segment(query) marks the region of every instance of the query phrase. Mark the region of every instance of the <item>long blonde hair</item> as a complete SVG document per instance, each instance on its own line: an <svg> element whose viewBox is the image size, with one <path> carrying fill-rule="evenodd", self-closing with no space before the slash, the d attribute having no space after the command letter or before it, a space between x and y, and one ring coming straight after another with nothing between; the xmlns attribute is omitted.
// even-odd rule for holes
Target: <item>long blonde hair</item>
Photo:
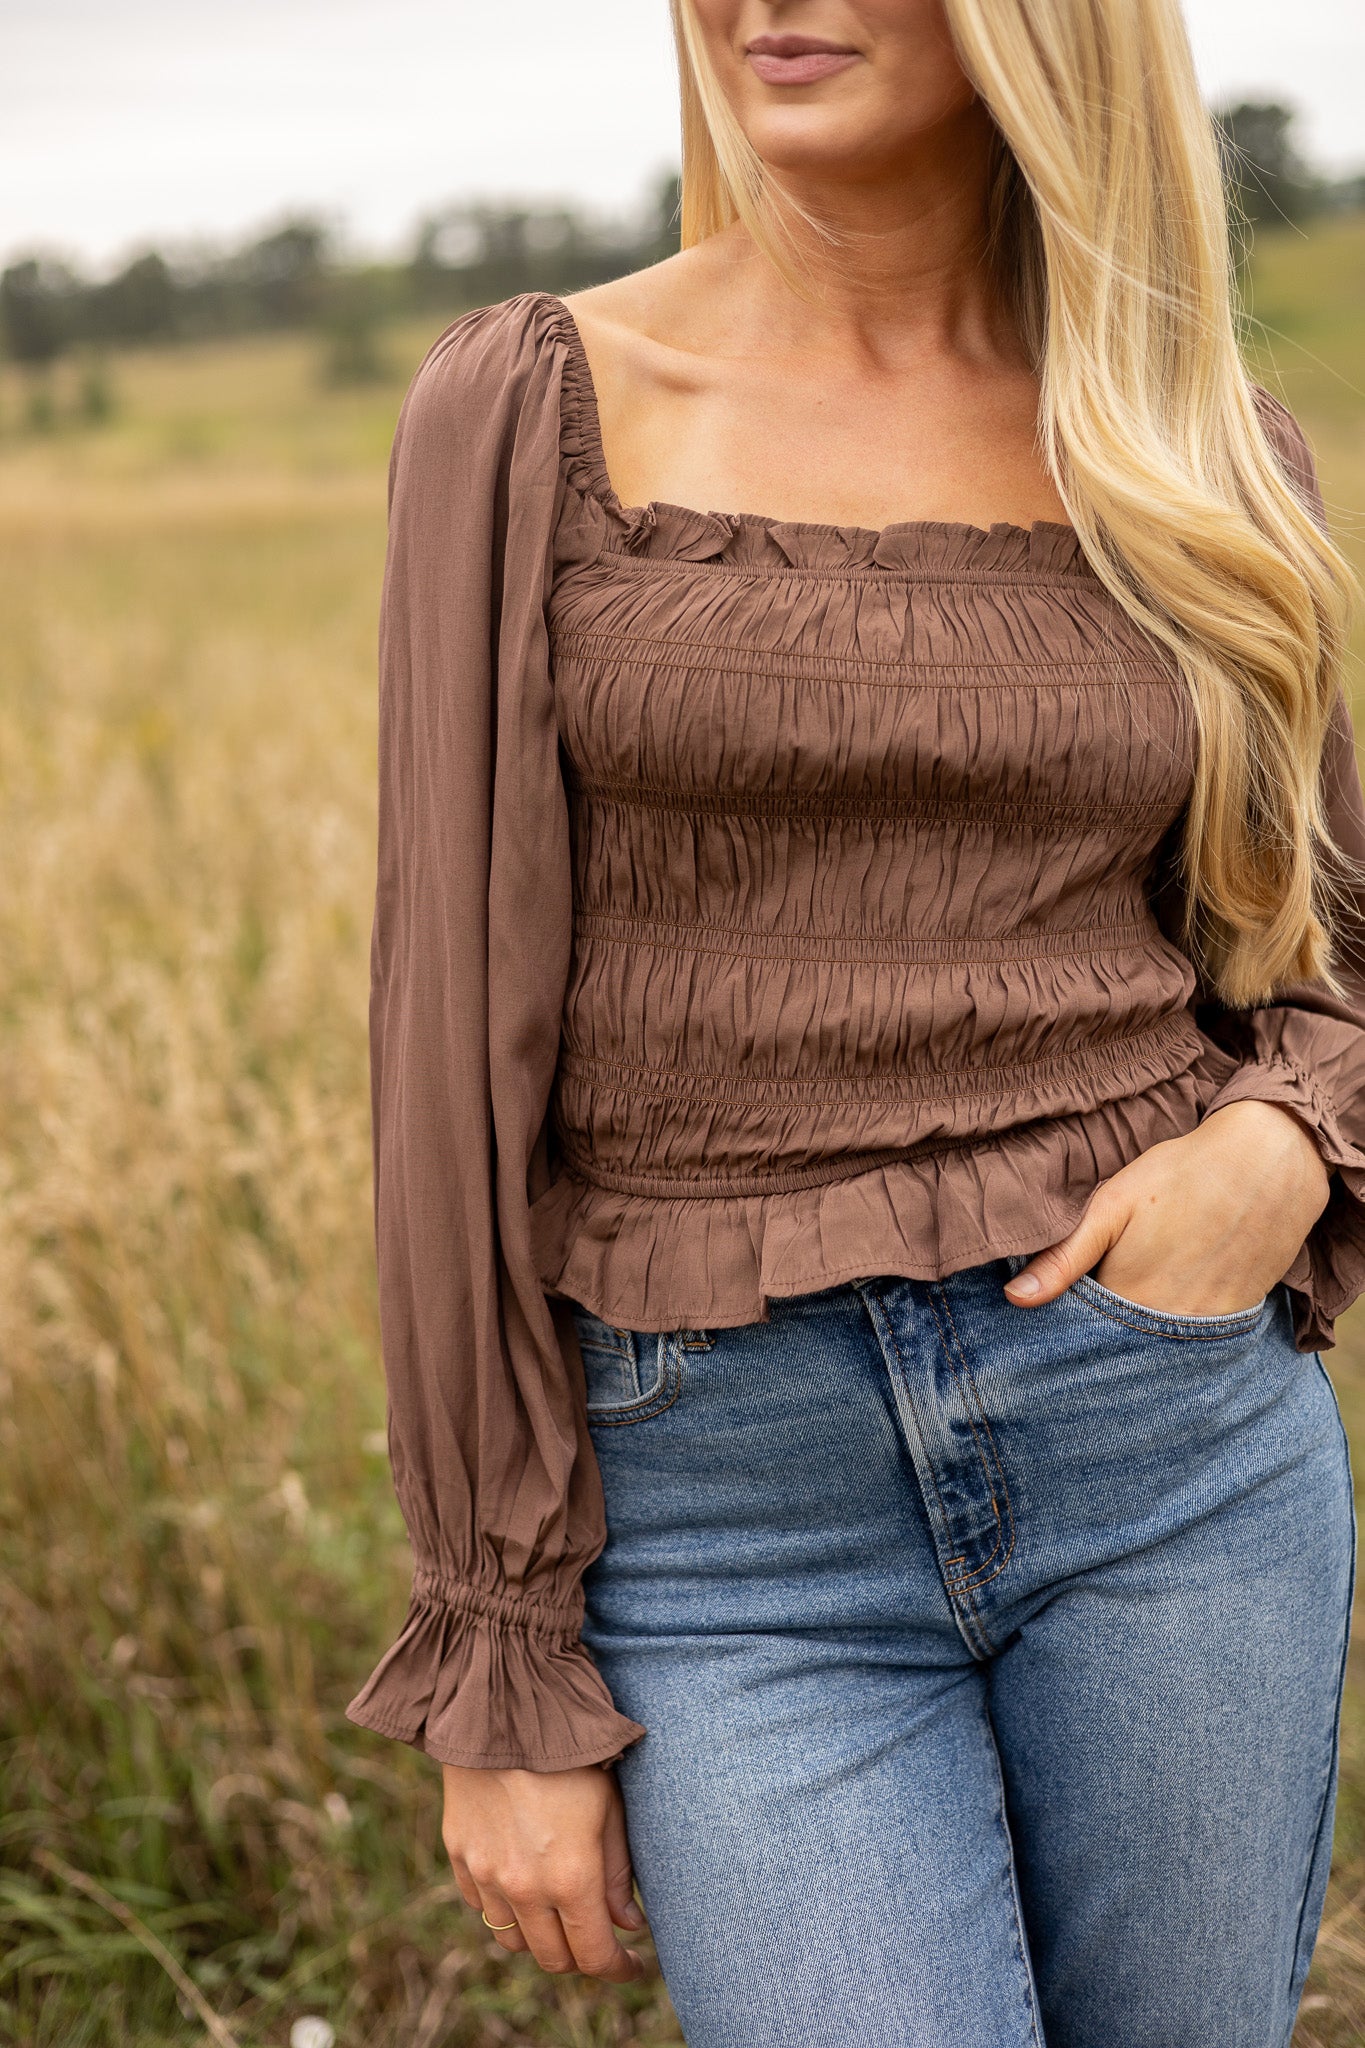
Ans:
<svg viewBox="0 0 1365 2048"><path fill-rule="evenodd" d="M1335 984L1328 931L1340 873L1321 798L1321 755L1340 686L1353 576L1277 460L1240 355L1225 197L1215 131L1201 99L1178 0L944 0L962 65L994 122L996 158L989 197L989 245L1041 380L1040 442L1089 564L1126 611L1173 656L1191 694L1198 754L1181 855L1187 945L1209 985L1230 1005L1252 1004L1299 977ZM682 242L688 247L738 220L798 289L792 215L822 227L769 177L713 75L690 0L671 0L682 91Z"/></svg>

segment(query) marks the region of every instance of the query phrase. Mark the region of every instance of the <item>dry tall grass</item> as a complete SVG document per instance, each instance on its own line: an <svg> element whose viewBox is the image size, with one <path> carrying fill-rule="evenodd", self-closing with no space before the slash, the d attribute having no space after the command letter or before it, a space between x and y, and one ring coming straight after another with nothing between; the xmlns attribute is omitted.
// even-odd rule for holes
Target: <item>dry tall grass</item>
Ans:
<svg viewBox="0 0 1365 2048"><path fill-rule="evenodd" d="M677 2038L658 1997L548 1984L474 1933L440 1866L431 1769L344 1724L340 1709L401 1613L406 1557L386 1471L372 1282L364 1014L372 867L374 611L382 551L384 455L399 389L348 399L314 392L308 348L277 344L121 365L123 422L98 436L9 444L0 455L0 816L6 885L0 903L0 1447L6 1478L0 1509L0 1854L0 2031L16 2042L119 2044L203 2038L150 1944L164 1943L243 2043L283 2040L300 2011L326 2011L344 2041L606 2043ZM105 1902L66 1874L95 1878Z"/></svg>
<svg viewBox="0 0 1365 2048"><path fill-rule="evenodd" d="M0 2040L88 2048L198 2041L283 2042L300 2013L326 2013L344 2045L676 2044L678 2032L658 1983L611 1991L505 1960L454 1895L439 1856L432 1770L344 1724L342 1706L401 1613L408 1561L387 1475L372 1280L364 1009L372 862L374 617L383 539L383 464L402 380L358 395L322 391L308 345L278 342L120 362L116 422L35 442L5 428L20 410L14 383L0 385L0 1459ZM1365 2040L1364 1738L1357 1683L1348 1736L1338 1880L1299 2039L1328 2048ZM1365 505L1361 420L1317 371L1285 386L1321 434L1329 497ZM1280 253L1282 296L1322 313L1341 262L1314 247ZM1359 1320L1336 1358L1345 1403L1365 1428ZM426 336L394 338L394 362L409 366ZM1311 290L1291 269L1313 260L1325 273Z"/></svg>

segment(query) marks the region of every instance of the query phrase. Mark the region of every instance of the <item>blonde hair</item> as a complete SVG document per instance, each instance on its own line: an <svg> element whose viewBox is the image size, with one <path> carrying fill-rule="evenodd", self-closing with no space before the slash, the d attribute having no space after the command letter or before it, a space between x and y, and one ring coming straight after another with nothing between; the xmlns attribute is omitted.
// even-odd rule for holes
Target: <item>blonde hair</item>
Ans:
<svg viewBox="0 0 1365 2048"><path fill-rule="evenodd" d="M961 62L996 127L987 242L1041 380L1040 437L1044 455L1090 565L1130 616L1170 652L1190 689L1198 748L1181 854L1186 943L1210 987L1234 1006L1263 1001L1291 980L1310 977L1336 987L1328 934L1342 866L1330 838L1320 785L1323 748L1339 689L1354 579L1274 453L1239 351L1227 214L1218 145L1199 91L1178 0L944 0ZM682 241L688 247L736 221L801 291L794 217L826 230L775 183L745 136L710 66L690 0L671 0L682 91Z"/></svg>

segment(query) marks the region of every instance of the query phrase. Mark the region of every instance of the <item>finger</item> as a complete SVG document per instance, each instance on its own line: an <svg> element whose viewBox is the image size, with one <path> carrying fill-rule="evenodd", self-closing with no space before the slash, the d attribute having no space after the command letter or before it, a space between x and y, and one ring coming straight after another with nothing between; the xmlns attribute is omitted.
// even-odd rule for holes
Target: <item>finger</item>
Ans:
<svg viewBox="0 0 1365 2048"><path fill-rule="evenodd" d="M467 1907L477 1915L484 1910L484 1891L472 1876L465 1861L451 1852L449 1858L457 1887ZM510 1911L505 1914L495 1913L490 1906L487 1917L493 1921L512 1919Z"/></svg>
<svg viewBox="0 0 1365 2048"><path fill-rule="evenodd" d="M481 1894L462 1859L455 1854L448 1852L451 1869L458 1889L466 1905L476 1912L481 1909Z"/></svg>
<svg viewBox="0 0 1365 2048"><path fill-rule="evenodd" d="M579 1968L558 1911L546 1904L524 1902L519 1910L520 1930L524 1943L541 1969L552 1974L567 1974Z"/></svg>
<svg viewBox="0 0 1365 2048"><path fill-rule="evenodd" d="M498 1944L509 1952L522 1952L529 1946L520 1916L500 1891L490 1886L483 1886L477 1908L483 1913L489 1933Z"/></svg>
<svg viewBox="0 0 1365 2048"><path fill-rule="evenodd" d="M622 1945L615 1932L604 1892L599 1889L595 1895L585 1895L572 1904L561 1904L559 1918L574 1958L575 1967L585 1974L607 1981L623 1983L637 1980L644 1974L641 1960Z"/></svg>
<svg viewBox="0 0 1365 2048"><path fill-rule="evenodd" d="M1094 1195L1078 1225L1066 1238L1034 1255L1026 1266L1006 1284L1004 1292L1015 1305L1038 1306L1055 1299L1097 1262L1117 1239L1124 1221L1115 1202L1102 1198L1102 1189Z"/></svg>
<svg viewBox="0 0 1365 2048"><path fill-rule="evenodd" d="M615 1925L634 1931L642 1931L647 1925L646 1917L634 1895L632 1863L627 1838L623 1803L617 1798L609 1809L602 1835L606 1906Z"/></svg>

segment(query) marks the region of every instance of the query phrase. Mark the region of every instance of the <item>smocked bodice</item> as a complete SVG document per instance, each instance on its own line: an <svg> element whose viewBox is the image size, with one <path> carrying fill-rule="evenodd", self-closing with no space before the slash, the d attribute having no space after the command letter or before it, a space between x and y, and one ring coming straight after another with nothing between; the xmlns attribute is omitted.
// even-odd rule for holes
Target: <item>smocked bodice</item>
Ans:
<svg viewBox="0 0 1365 2048"><path fill-rule="evenodd" d="M547 616L573 847L573 956L552 1114L566 1178L542 1203L544 1278L637 1328L666 1322L684 1297L704 1323L761 1315L765 1295L827 1278L834 1216L880 1217L860 1270L912 1212L924 1271L1039 1242L1039 1198L1063 1205L1117 1164L1136 1122L1160 1136L1197 1121L1200 1091L1228 1073L1194 1026L1190 962L1161 932L1148 900L1154 860L1189 796L1193 758L1186 685L1091 571L1072 528L903 523L875 531L652 506L622 508L606 473L587 358L568 315L563 393L565 495ZM1026 1191L1008 1166L1012 1145L1036 1177L1039 1128L1051 1119L1051 1171ZM730 1199L736 1240L717 1258L718 1217L701 1200ZM668 1270L667 1300L629 1277ZM731 1292L716 1289L717 1267L746 1273ZM991 1168L981 1146L1005 1147L1006 1165ZM847 1231L838 1269L860 1256ZM620 1243L644 1231L649 1257Z"/></svg>

